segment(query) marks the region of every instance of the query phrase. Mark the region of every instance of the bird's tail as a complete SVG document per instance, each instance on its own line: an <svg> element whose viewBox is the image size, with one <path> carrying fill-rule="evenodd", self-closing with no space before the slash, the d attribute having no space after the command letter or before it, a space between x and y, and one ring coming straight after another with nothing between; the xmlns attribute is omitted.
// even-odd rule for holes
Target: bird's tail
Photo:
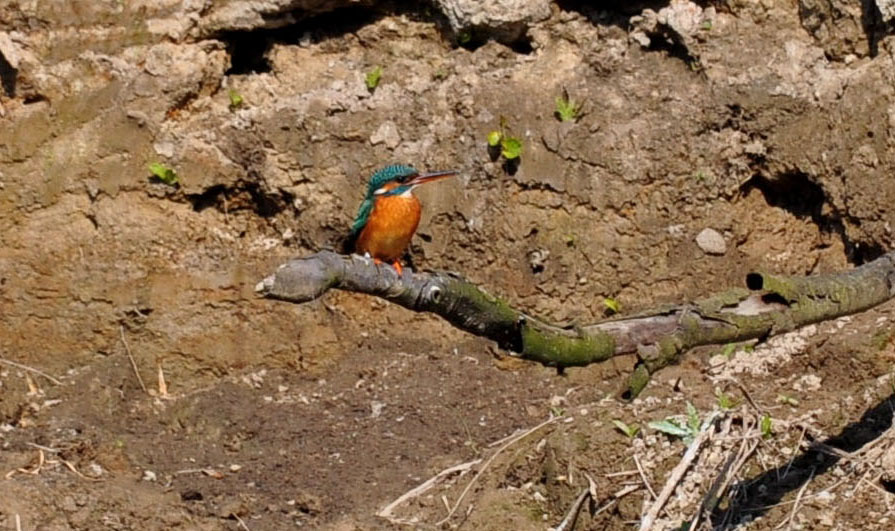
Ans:
<svg viewBox="0 0 895 531"><path fill-rule="evenodd" d="M359 235L359 231L355 231L351 230L346 236L344 236L338 244L339 245L339 249L342 254L350 254L354 252L357 240Z"/></svg>

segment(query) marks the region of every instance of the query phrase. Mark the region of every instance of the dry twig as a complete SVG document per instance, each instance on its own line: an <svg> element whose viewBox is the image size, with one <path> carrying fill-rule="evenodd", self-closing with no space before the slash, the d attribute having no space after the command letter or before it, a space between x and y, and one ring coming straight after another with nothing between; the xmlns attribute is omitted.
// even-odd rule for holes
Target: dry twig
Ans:
<svg viewBox="0 0 895 531"><path fill-rule="evenodd" d="M775 528L776 529L788 524L788 529L793 529L793 522L805 490L814 477L815 470L812 467L811 473L807 481L801 487L798 492L790 514L788 518Z"/></svg>
<svg viewBox="0 0 895 531"><path fill-rule="evenodd" d="M573 530L580 512L584 504L590 497L591 488L584 488L578 496L561 522L552 531L568 531Z"/></svg>
<svg viewBox="0 0 895 531"><path fill-rule="evenodd" d="M124 328L122 324L120 327L120 335L128 357L139 384L144 393L148 393L148 391L139 372L134 358L125 337Z"/></svg>
<svg viewBox="0 0 895 531"><path fill-rule="evenodd" d="M0 358L0 363L1 363L42 376L50 381L56 385L62 385L61 381L46 373L40 370L20 363L5 359L6 358Z"/></svg>
<svg viewBox="0 0 895 531"><path fill-rule="evenodd" d="M714 431L715 420L718 416L718 412L714 412L706 421L704 427L694 439L690 445L681 461L675 466L658 497L649 509L641 521L640 531L647 531L651 529L655 520L674 490L680 482L689 467L698 455L703 444L710 436Z"/></svg>
<svg viewBox="0 0 895 531"><path fill-rule="evenodd" d="M250 531L249 529L242 519L235 513L231 513L231 516L236 519L240 527L246 531Z"/></svg>
<svg viewBox="0 0 895 531"><path fill-rule="evenodd" d="M702 499L695 515L690 521L690 529L698 529L698 524L703 515L713 511L733 480L760 444L760 434L756 437L744 437L736 452L731 454L724 464L710 487ZM758 424L754 423L743 431L747 433ZM725 428L729 431L729 422ZM754 443L750 444L754 438Z"/></svg>
<svg viewBox="0 0 895 531"><path fill-rule="evenodd" d="M646 488L651 495L652 499L656 499L657 496L650 483L647 478L642 466L637 455L634 453L633 458L637 467L638 472Z"/></svg>

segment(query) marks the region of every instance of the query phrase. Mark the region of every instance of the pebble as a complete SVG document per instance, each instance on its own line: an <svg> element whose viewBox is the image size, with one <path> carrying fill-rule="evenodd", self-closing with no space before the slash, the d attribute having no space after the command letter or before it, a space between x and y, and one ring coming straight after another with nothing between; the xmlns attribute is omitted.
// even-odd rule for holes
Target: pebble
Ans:
<svg viewBox="0 0 895 531"><path fill-rule="evenodd" d="M704 228L696 237L696 242L700 249L704 251L706 254L715 255L723 255L726 251L726 244L722 235L716 230L709 228Z"/></svg>

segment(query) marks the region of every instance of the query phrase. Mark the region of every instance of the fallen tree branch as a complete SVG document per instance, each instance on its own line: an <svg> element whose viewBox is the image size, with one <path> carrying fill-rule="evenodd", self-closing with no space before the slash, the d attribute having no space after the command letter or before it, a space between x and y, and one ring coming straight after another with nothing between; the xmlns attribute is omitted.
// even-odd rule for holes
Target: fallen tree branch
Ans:
<svg viewBox="0 0 895 531"><path fill-rule="evenodd" d="M414 272L407 269L401 277L390 266L374 264L372 260L355 255L349 256L323 251L308 257L289 260L256 286L256 291L266 297L298 303L314 300L333 288L375 295L415 311L435 313L462 330L496 341L501 347L524 359L559 368L585 365L606 360L616 355L637 354L638 363L628 383L626 396L637 396L656 371L677 361L682 354L696 346L739 342L781 334L805 325L864 311L895 296L895 251L847 272L806 277L788 277L762 273L750 273L746 279L746 288L735 288L694 302L657 308L584 326L561 327L537 319L513 308L506 302L490 295L455 273L443 272Z"/></svg>

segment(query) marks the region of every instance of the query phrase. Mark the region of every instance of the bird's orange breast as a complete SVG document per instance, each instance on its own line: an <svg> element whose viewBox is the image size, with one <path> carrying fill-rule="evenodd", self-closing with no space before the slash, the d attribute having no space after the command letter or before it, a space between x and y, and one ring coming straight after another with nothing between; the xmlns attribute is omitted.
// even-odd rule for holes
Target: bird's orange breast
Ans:
<svg viewBox="0 0 895 531"><path fill-rule="evenodd" d="M398 261L409 245L413 235L418 227L421 215L421 208L419 200L409 193L407 195L385 196L377 198L369 219L359 235L356 245L358 253L368 253L374 258L388 262Z"/></svg>

